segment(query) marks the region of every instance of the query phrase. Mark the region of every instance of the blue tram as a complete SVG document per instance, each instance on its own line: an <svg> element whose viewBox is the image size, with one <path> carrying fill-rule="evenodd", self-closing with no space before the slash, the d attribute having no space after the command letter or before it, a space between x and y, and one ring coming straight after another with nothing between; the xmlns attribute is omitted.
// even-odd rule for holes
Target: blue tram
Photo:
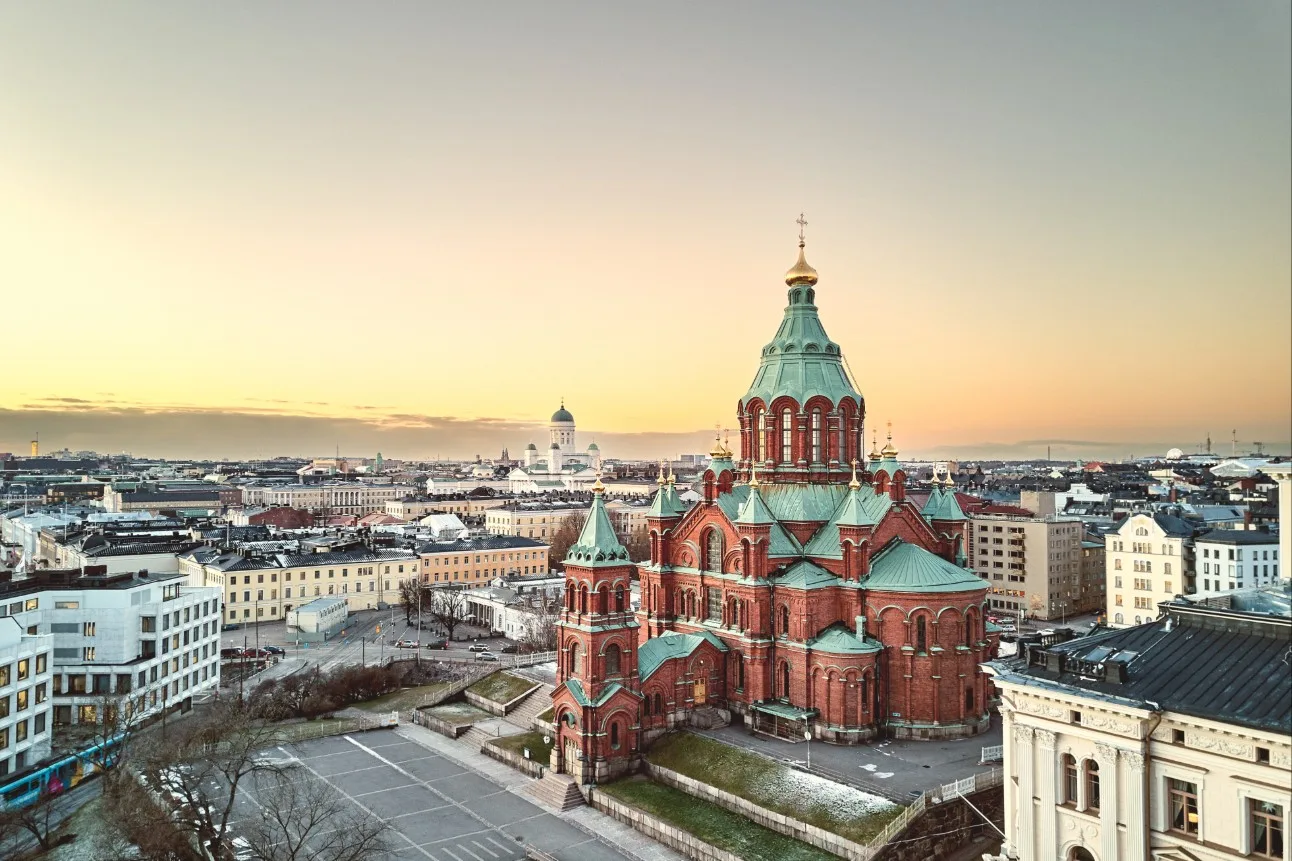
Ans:
<svg viewBox="0 0 1292 861"><path fill-rule="evenodd" d="M17 776L0 785L0 810L21 808L32 804L44 793L57 794L73 787L94 774L98 768L97 762L107 761L111 762L117 754L123 736L117 736L69 754L64 755Z"/></svg>

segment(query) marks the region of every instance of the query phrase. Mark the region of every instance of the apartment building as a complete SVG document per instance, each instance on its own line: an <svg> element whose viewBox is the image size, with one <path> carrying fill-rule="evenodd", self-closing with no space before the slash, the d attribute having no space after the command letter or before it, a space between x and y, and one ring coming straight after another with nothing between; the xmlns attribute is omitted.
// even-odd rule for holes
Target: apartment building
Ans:
<svg viewBox="0 0 1292 861"><path fill-rule="evenodd" d="M267 506L285 506L322 514L362 516L374 512L385 512L387 503L415 493L415 488L407 485L359 483L355 482L327 482L318 484L295 484L267 487L259 495L261 504Z"/></svg>
<svg viewBox="0 0 1292 861"><path fill-rule="evenodd" d="M1163 619L1068 642L1020 643L1019 656L985 665L1002 697L1006 857L1023 861L1215 861L1222 859L1287 859L1287 814L1292 808L1292 678L1284 661L1292 631L1287 591L1230 595L1227 606L1181 598L1162 604Z"/></svg>
<svg viewBox="0 0 1292 861"><path fill-rule="evenodd" d="M453 514L459 517L478 517L488 511L508 504L512 500L505 498L480 498L415 497L388 501L385 506L384 513L410 521L432 514Z"/></svg>
<svg viewBox="0 0 1292 861"><path fill-rule="evenodd" d="M188 583L216 587L224 595L224 623L248 623L284 620L289 611L319 597L340 597L345 599L350 612L369 609L381 609L398 602L400 581L413 577L418 569L418 556L412 550L360 547L310 553L262 553L249 549L239 552L207 547L196 549L180 556L180 569Z"/></svg>
<svg viewBox="0 0 1292 861"><path fill-rule="evenodd" d="M549 546L541 541L508 535L489 535L451 541L431 542L418 548L421 581L427 585L481 586L501 577L545 575L549 570Z"/></svg>
<svg viewBox="0 0 1292 861"><path fill-rule="evenodd" d="M1191 558L1194 527L1179 517L1160 511L1150 513L1138 512L1127 517L1116 531L1108 533L1105 539L1107 623L1114 628L1135 625L1157 618L1159 604L1179 594L1193 593Z"/></svg>
<svg viewBox="0 0 1292 861"><path fill-rule="evenodd" d="M1 613L7 614L0 621L0 777L21 771L50 756L52 731L50 690L52 677L52 636L28 633L18 620L7 615L14 603L21 610L26 601L22 597L12 602L6 601Z"/></svg>
<svg viewBox="0 0 1292 861"><path fill-rule="evenodd" d="M50 681L54 726L99 721L104 709L129 708L141 718L175 704L187 709L196 694L217 689L219 682L220 593L217 589L187 586L180 575L110 574L86 575L79 571L41 571L29 578L0 586L0 622L16 622L26 633L51 636ZM35 691L32 695L43 702L43 694Z"/></svg>
<svg viewBox="0 0 1292 861"><path fill-rule="evenodd" d="M1087 610L1090 587L1083 582L1083 525L1079 519L1052 516L1032 517L991 514L975 514L970 517L970 540L967 554L972 569L990 584L987 599L990 609L1005 614L1056 620Z"/></svg>
<svg viewBox="0 0 1292 861"><path fill-rule="evenodd" d="M492 535L521 537L548 542L565 521L573 516L580 523L589 510L589 506L572 503L568 504L534 503L517 503L485 511L485 531Z"/></svg>
<svg viewBox="0 0 1292 861"><path fill-rule="evenodd" d="M1259 531L1217 529L1199 536L1195 539L1196 593L1202 595L1211 594L1238 589L1275 585L1280 581L1279 534Z"/></svg>

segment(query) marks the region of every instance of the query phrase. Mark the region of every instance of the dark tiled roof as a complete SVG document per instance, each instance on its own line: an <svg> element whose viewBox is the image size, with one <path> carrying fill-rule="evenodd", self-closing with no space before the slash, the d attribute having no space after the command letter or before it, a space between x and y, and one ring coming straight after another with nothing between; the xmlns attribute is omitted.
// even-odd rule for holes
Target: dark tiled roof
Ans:
<svg viewBox="0 0 1292 861"><path fill-rule="evenodd" d="M1251 530L1216 529L1198 536L1196 540L1203 543L1216 543L1234 545L1277 545L1280 537L1275 533Z"/></svg>
<svg viewBox="0 0 1292 861"><path fill-rule="evenodd" d="M418 547L417 553L439 553L470 552L480 550L519 549L533 549L547 546L542 542L529 538L501 535L489 535L456 540L449 542L429 542Z"/></svg>
<svg viewBox="0 0 1292 861"><path fill-rule="evenodd" d="M1152 623L1116 630L1055 645L1046 650L1076 661L1102 661L1130 651L1125 682L1107 681L1079 672L1057 672L1039 665L1025 666L1021 660L1003 664L1018 675L1103 695L1154 703L1164 710L1269 731L1292 732L1292 669L1287 662L1292 646L1292 625L1286 616L1276 618L1229 612L1190 611L1167 604L1167 617Z"/></svg>

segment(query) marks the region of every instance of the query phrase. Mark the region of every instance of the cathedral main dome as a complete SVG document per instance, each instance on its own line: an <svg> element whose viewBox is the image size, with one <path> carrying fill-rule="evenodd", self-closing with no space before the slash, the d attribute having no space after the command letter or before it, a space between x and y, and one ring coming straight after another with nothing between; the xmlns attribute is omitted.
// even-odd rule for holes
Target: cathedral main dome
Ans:
<svg viewBox="0 0 1292 861"><path fill-rule="evenodd" d="M562 405L552 416L550 421L554 423L559 422L567 422L574 423L574 416Z"/></svg>

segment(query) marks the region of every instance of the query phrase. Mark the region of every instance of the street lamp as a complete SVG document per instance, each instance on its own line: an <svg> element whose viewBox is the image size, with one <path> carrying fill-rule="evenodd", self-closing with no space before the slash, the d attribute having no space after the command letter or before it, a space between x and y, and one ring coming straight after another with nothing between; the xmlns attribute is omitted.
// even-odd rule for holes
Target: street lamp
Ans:
<svg viewBox="0 0 1292 861"><path fill-rule="evenodd" d="M811 771L810 748L810 743L812 739L812 734L810 730L805 730L803 734L804 738L807 743L807 750L806 759L807 769Z"/></svg>

